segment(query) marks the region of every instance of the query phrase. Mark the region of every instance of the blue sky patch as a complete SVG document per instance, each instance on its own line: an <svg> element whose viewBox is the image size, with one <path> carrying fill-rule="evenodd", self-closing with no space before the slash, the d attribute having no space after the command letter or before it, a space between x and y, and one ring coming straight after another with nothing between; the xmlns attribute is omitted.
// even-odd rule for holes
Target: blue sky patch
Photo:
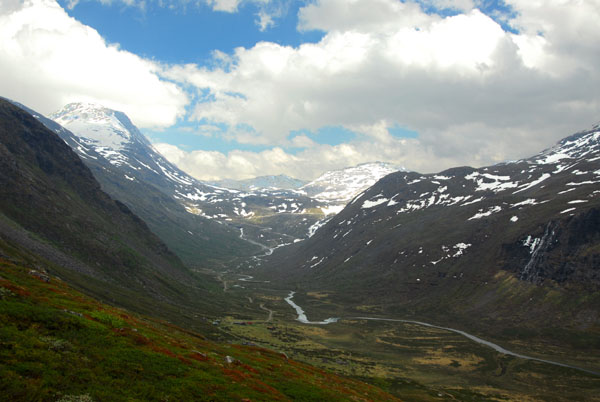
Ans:
<svg viewBox="0 0 600 402"><path fill-rule="evenodd" d="M396 124L396 125L393 126L388 128L388 132L395 137L400 138L415 138L419 137L418 132L408 129Z"/></svg>
<svg viewBox="0 0 600 402"><path fill-rule="evenodd" d="M261 32L256 22L259 9L254 3L242 3L237 13L213 11L201 2L185 6L181 5L168 9L149 2L144 10L137 7L129 7L117 2L106 4L94 1L82 1L72 9L67 9L68 1L58 0L70 16L95 29L110 43L118 43L123 49L143 57L173 64L191 63L208 64L215 49L231 55L236 47L250 48L260 41L266 41L295 47L308 42L316 43L322 38L323 32L301 32L297 30L299 2L293 2L285 14L275 20L275 25Z"/></svg>
<svg viewBox="0 0 600 402"><path fill-rule="evenodd" d="M271 146L248 144L244 144L224 138L223 134L226 130L226 125L220 124L218 125L179 125L163 130L142 130L144 135L148 137L152 143L169 143L189 152L194 150L217 151L226 154L233 149L254 152L260 152L272 148Z"/></svg>
<svg viewBox="0 0 600 402"><path fill-rule="evenodd" d="M325 144L333 146L348 142L356 138L357 134L341 126L326 126L321 128L315 132L307 130L301 130L292 132L289 139L291 139L299 135L304 135L316 142L320 144Z"/></svg>

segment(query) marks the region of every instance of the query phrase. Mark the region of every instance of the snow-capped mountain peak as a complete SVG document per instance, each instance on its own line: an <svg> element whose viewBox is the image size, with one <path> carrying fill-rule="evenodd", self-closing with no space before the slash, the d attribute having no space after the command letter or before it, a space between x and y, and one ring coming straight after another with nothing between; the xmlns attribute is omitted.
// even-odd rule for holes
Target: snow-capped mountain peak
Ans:
<svg viewBox="0 0 600 402"><path fill-rule="evenodd" d="M72 131L77 133L79 137L86 140L88 144L114 151L120 151L133 142L138 141L144 142L144 138L125 114L121 112L110 109L100 105L91 103L72 103L67 105L49 117L64 127Z"/></svg>
<svg viewBox="0 0 600 402"><path fill-rule="evenodd" d="M391 173L398 171L407 171L402 167L396 166L388 163L378 162L360 164L356 166L327 172L311 182L302 187L301 190L306 192L310 196L317 199L330 201L340 203L346 203L359 193L376 183L381 178Z"/></svg>
<svg viewBox="0 0 600 402"><path fill-rule="evenodd" d="M267 223L263 231L256 231L254 222L251 230L247 230L243 236L244 241L251 236L257 236L254 241L265 241L274 246L290 242L306 236L312 224L324 217L318 212L323 204L296 191L267 188L248 189L243 191L214 186L195 179L181 170L155 150L124 113L95 104L77 103L68 105L51 117L60 126L51 128L72 147L100 179L115 189L115 197L130 189L137 191L152 187L176 202L189 213L229 226L236 232L255 216L267 217L276 221ZM279 220L286 222L282 228L273 230L272 225L280 225ZM285 215L283 220L278 215ZM127 197L133 196L128 192Z"/></svg>

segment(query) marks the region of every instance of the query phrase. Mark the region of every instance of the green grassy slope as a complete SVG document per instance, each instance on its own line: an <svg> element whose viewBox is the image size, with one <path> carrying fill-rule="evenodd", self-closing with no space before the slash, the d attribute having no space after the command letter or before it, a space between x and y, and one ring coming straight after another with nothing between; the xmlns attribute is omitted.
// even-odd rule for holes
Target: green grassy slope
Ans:
<svg viewBox="0 0 600 402"><path fill-rule="evenodd" d="M280 353L257 347L214 343L195 333L187 331L166 322L142 316L103 304L85 296L57 279L26 265L24 261L6 255L0 258L0 394L5 401L61 401L210 400L396 400L392 396L370 385L330 374L322 370L288 359Z"/></svg>

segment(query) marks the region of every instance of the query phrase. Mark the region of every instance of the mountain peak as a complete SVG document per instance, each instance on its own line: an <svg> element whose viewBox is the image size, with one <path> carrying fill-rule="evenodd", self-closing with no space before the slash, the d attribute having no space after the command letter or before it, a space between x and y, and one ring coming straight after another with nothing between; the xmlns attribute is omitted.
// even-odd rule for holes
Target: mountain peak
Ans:
<svg viewBox="0 0 600 402"><path fill-rule="evenodd" d="M327 200L341 204L345 203L351 199L357 194L376 183L381 178L391 173L398 171L406 171L405 169L388 163L380 162L370 162L360 164L356 166L326 172L316 179L300 188L310 196L317 199Z"/></svg>
<svg viewBox="0 0 600 402"><path fill-rule="evenodd" d="M378 166L384 166L393 167L397 168L398 166L387 162L377 161L373 161L371 162L367 162L361 163L352 167L359 167Z"/></svg>
<svg viewBox="0 0 600 402"><path fill-rule="evenodd" d="M53 114L52 117L70 119L84 118L89 121L101 121L115 115L116 111L115 111L100 104L88 102L74 102L66 105L61 109Z"/></svg>
<svg viewBox="0 0 600 402"><path fill-rule="evenodd" d="M82 102L68 104L58 111L49 117L64 127L76 133L90 145L112 151L120 151L132 143L137 141L145 142L144 138L128 117L122 112L108 108L99 104Z"/></svg>

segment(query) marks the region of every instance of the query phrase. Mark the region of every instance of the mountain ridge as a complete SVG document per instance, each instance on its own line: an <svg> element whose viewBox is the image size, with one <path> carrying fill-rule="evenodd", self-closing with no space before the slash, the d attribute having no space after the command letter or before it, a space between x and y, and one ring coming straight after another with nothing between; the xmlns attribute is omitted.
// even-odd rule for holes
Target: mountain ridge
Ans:
<svg viewBox="0 0 600 402"><path fill-rule="evenodd" d="M593 128L567 137L555 145L530 158L481 168L459 167L432 174L398 172L386 176L352 201L308 240L280 251L264 261L261 269L254 272L257 277L270 279L306 292L323 292L331 295L334 305L346 306L336 314L358 314L360 306L370 306L383 315L432 320L445 325L458 322L487 334L494 333L494 328L509 331L524 330L562 342L544 332L558 327L557 334L569 333L576 338L600 331L600 271L597 264L600 257L600 230L596 224L600 207L600 130Z"/></svg>
<svg viewBox="0 0 600 402"><path fill-rule="evenodd" d="M304 235L311 224L323 216L314 201L294 191L262 189L249 192L217 187L199 181L183 172L157 152L134 126L130 129L137 133L131 137L135 140L116 149L93 144L108 136L103 131L121 131L129 128L97 123L111 120L107 118L86 119L91 114L95 116L105 114L114 115L120 113L95 105L68 105L54 116L68 128L72 125L81 132L81 138L76 131L73 138L65 138L88 164L93 165L108 160L115 168L104 165L94 171L101 182L106 185L105 172L114 171L113 177L121 174L119 186L124 188L136 181L152 185L165 196L184 208L187 214L196 215L196 229L188 228L184 231L179 230L180 235L202 231L202 226L206 226L205 237L210 238L212 232L221 232L221 242L228 249L219 257L222 262L229 259L229 254L235 254L236 249L246 250L243 255L258 251L254 243L263 242L275 246L288 242ZM126 193L106 187L117 198L130 196L130 206L140 201L131 200L132 191ZM207 244L205 248L211 249L224 247L217 244ZM239 227L245 228L246 239L239 236ZM278 223L282 215L286 215L287 224ZM156 231L161 231L161 223L153 225ZM202 264L207 261L201 259L192 262ZM102 155L90 158L91 152ZM177 231L179 225L175 225L172 230ZM93 113L89 112L89 108L95 108ZM135 141L139 136L144 141Z"/></svg>

